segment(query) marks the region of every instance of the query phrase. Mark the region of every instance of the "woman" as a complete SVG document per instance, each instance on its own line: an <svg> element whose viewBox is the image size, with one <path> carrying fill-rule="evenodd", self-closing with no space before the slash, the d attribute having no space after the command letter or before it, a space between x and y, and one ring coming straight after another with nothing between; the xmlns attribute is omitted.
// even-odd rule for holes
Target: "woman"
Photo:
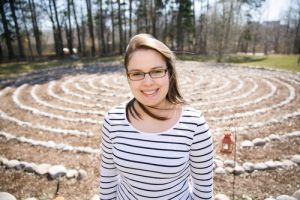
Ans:
<svg viewBox="0 0 300 200"><path fill-rule="evenodd" d="M177 81L175 66L175 56L168 47L161 42L146 34L139 34L132 38L126 50L124 63L129 85L134 98L126 104L113 108L105 114L102 130L102 145L100 175L100 199L121 199L128 200L157 199L161 200L168 199L176 200L183 199L212 199L213 179L212 175L213 167L213 150L211 134L204 118L201 113L188 106L184 105L184 101L179 91Z"/></svg>

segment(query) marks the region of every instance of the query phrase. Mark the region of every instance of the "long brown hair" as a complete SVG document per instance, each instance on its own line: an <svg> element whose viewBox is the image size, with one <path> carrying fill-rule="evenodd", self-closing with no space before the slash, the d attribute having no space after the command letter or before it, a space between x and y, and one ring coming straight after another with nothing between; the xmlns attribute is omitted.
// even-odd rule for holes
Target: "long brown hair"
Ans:
<svg viewBox="0 0 300 200"><path fill-rule="evenodd" d="M176 71L175 66L176 59L174 54L165 44L148 34L139 34L132 37L126 49L124 61L124 65L127 73L128 71L128 65L132 55L134 52L140 49L150 49L154 50L162 55L166 62L169 78L169 87L168 92L166 96L166 100L173 104L177 104L184 103L184 100L179 90ZM168 118L157 115L151 112L140 102L135 98L133 98L127 103L126 108L126 116L129 121L129 112L133 117L137 119L137 118L142 119L140 113L138 113L134 106L134 102L137 101L138 104L144 112L153 118L160 120L167 120Z"/></svg>

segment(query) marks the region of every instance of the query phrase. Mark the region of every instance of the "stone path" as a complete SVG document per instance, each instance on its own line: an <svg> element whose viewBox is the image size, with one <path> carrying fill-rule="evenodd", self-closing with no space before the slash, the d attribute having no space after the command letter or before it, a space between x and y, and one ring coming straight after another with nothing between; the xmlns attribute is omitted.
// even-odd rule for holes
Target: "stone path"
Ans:
<svg viewBox="0 0 300 200"><path fill-rule="evenodd" d="M55 69L43 70L13 79L0 80L0 152L2 166L9 170L19 170L39 176L34 167L30 168L28 163L37 166L47 162L48 168L60 166L60 171L55 173L48 171L44 173L55 178L60 174L74 178L78 177L79 171L86 173L87 179L92 179L90 175L97 171L99 161L95 162L100 153L100 129L104 113L111 107L126 101L132 97L122 67L117 63L107 63L96 65L59 67ZM220 176L228 176L232 173L238 174L249 173L255 170L266 170L278 168L289 170L299 166L299 150L291 151L287 154L280 154L258 159L249 155L259 147L264 151L272 151L273 146L267 144L284 144L295 141L299 141L300 119L300 74L251 68L234 67L227 65L220 66L211 64L201 65L195 62L178 62L178 69L179 78L184 97L190 105L202 111L208 122L213 133L216 156L215 161L215 175ZM229 129L238 135L237 145L239 160L232 167L232 160L224 158L219 153L219 135ZM83 160L91 165L78 165ZM98 183L95 179L93 187L98 188ZM243 159L243 153L249 154L247 159Z"/></svg>

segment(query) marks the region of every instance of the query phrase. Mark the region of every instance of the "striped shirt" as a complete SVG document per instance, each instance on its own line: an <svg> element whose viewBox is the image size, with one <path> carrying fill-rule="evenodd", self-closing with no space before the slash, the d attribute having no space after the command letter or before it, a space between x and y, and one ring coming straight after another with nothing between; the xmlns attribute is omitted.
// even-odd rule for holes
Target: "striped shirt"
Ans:
<svg viewBox="0 0 300 200"><path fill-rule="evenodd" d="M161 200L170 199L175 200L208 199L212 199L213 181L213 149L211 133L207 124L201 113L188 106L183 106L180 118L174 126L166 131L158 133L145 133L134 128L127 120L125 110L125 104L111 109L106 113L103 121L102 132L101 158L100 171L100 200L107 200L115 199L120 200L149 200L157 199Z"/></svg>

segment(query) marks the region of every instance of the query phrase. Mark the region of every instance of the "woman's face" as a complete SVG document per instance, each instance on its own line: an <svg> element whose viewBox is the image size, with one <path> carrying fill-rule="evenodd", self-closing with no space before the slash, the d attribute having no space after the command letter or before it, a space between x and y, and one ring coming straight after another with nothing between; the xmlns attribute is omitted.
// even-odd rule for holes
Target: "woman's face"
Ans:
<svg viewBox="0 0 300 200"><path fill-rule="evenodd" d="M151 78L149 74L145 74L145 77L141 80L136 80L136 81L128 79L131 90L135 98L141 103L146 106L148 106L160 108L164 108L167 104L166 96L168 92L169 86L169 79L168 72L166 72L165 76L158 78ZM128 72L135 75L139 75L135 72L146 72L144 73L152 72L153 76L162 72L160 71L167 69L166 61L162 55L154 50L148 49L139 49L132 53L131 57L129 60L127 68Z"/></svg>

